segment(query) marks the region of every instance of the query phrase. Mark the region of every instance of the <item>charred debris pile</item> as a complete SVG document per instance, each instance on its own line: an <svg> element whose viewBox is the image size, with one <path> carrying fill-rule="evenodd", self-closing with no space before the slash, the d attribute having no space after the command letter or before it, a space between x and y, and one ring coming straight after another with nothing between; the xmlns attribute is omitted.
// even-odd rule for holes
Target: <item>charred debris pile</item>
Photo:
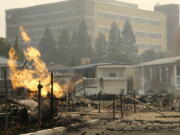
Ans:
<svg viewBox="0 0 180 135"><path fill-rule="evenodd" d="M50 128L62 126L67 127L71 127L72 124L81 124L93 119L99 119L103 121L109 121L123 120L123 118L126 122L129 116L130 118L132 114L145 113L153 112L158 114L158 117L162 117L165 119L171 117L171 116L166 116L167 112L180 112L180 99L177 98L167 93L162 94L160 95L156 94L149 96L139 96L128 94L130 95L97 95L86 97L76 97L72 94L67 94L60 98L52 97L50 93L47 97L39 97L38 93L32 96L31 97L31 93L26 92L26 94L24 93L19 94L19 97L13 98L6 98L5 96L1 96L0 113L0 130L2 134L8 133L9 134L15 134L24 133ZM180 117L180 116L172 116L173 117Z"/></svg>

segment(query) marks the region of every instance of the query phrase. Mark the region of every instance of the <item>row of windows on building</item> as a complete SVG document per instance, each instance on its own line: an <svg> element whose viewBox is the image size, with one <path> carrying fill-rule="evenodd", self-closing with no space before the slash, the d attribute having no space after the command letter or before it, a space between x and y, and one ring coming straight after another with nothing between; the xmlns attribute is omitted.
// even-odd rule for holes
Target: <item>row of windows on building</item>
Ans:
<svg viewBox="0 0 180 135"><path fill-rule="evenodd" d="M134 32L135 36L139 37L143 37L152 38L161 39L161 34L159 33L151 32L139 31L135 30ZM98 32L103 33L108 33L110 29L109 27L100 27L100 25L97 29ZM122 30L122 28L119 29Z"/></svg>
<svg viewBox="0 0 180 135"><path fill-rule="evenodd" d="M136 36L140 37L144 37L153 38L161 39L161 34L160 33L146 32L136 31L134 32Z"/></svg>
<svg viewBox="0 0 180 135"><path fill-rule="evenodd" d="M118 80L125 79L126 74L124 70L120 71L103 71L101 75L100 74L99 78L103 78L105 80Z"/></svg>
<svg viewBox="0 0 180 135"><path fill-rule="evenodd" d="M152 68L148 69L146 76L148 80L153 81L164 82L171 83L173 81L171 77L172 73L173 75L172 70L173 72L172 66L171 68L169 67L155 67L157 68ZM176 69L175 79L174 77L175 81L175 86L180 86L180 66L176 66L175 71Z"/></svg>
<svg viewBox="0 0 180 135"><path fill-rule="evenodd" d="M144 71L146 75L146 79L150 80L151 81L166 82L171 82L170 73L170 69L167 67L157 67L155 68L149 68L149 69Z"/></svg>
<svg viewBox="0 0 180 135"><path fill-rule="evenodd" d="M33 14L43 15L47 13L47 12L52 14L53 13L57 12L58 10L58 12L61 11L65 11L66 10L63 5L63 3L60 3L58 6L58 3L54 5L56 6L54 7L48 5L46 6L41 6L41 5L36 7L32 7L34 6L28 8L24 8L21 10L20 8L21 13L25 13L29 15L35 15Z"/></svg>
<svg viewBox="0 0 180 135"><path fill-rule="evenodd" d="M106 12L100 11L99 10L96 14L97 17L100 18L104 18L112 20L119 20L123 21L122 20L124 21L129 20L136 23L146 24L155 25L161 25L161 22L158 20L140 17L135 16L131 16L123 14L118 14Z"/></svg>
<svg viewBox="0 0 180 135"><path fill-rule="evenodd" d="M111 0L112 1L104 0L95 0L96 2L105 4L117 6L131 8L136 8L136 10L138 6L135 4L124 3L119 1Z"/></svg>
<svg viewBox="0 0 180 135"><path fill-rule="evenodd" d="M43 34L44 36L45 28L40 28L38 29L26 29L28 33L32 39L33 40L37 40L38 41L42 38ZM50 30L53 35L53 38L59 38L61 31L62 33L63 28L67 27L65 26L60 26L58 27L50 27Z"/></svg>
<svg viewBox="0 0 180 135"><path fill-rule="evenodd" d="M45 29L46 28L40 28L38 29L27 29L27 31L30 35L37 36L37 37L42 35L43 33L44 35ZM63 28L67 27L65 26L60 26L58 27L50 27L50 30L53 35L58 35L62 32Z"/></svg>
<svg viewBox="0 0 180 135"><path fill-rule="evenodd" d="M177 65L176 68L176 86L180 86L180 65Z"/></svg>
<svg viewBox="0 0 180 135"><path fill-rule="evenodd" d="M159 44L154 44L148 43L150 44L146 43L138 43L135 45L139 48L148 49L156 49L160 50L161 49L161 45ZM44 33L44 29L42 30L38 30L28 31L29 34L33 40L38 40L39 41L42 37ZM60 28L56 29L52 29L51 33L53 34L54 39L58 39L60 35L60 33L61 33L63 28Z"/></svg>
<svg viewBox="0 0 180 135"><path fill-rule="evenodd" d="M24 16L20 17L20 23L33 23L43 21L47 21L63 19L65 16L64 12L60 11L62 12L48 13L47 13L40 15L35 15L37 14Z"/></svg>
<svg viewBox="0 0 180 135"><path fill-rule="evenodd" d="M149 49L156 49L160 50L161 49L161 45L159 44L154 44L148 43L150 44L146 43L136 43L136 45L138 48Z"/></svg>

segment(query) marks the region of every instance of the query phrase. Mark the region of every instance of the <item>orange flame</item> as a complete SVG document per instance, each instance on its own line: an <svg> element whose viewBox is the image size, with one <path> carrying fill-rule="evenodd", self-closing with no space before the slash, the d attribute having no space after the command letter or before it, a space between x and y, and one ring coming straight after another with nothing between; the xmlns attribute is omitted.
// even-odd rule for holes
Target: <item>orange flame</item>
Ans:
<svg viewBox="0 0 180 135"><path fill-rule="evenodd" d="M22 37L25 43L29 43L31 40L28 34L27 34L22 26L20 26L19 29Z"/></svg>
<svg viewBox="0 0 180 135"><path fill-rule="evenodd" d="M10 77L12 84L13 88L18 88L23 87L29 89L30 91L37 92L37 86L39 82L40 81L43 86L42 91L41 91L43 96L47 96L48 92L49 94L51 90L51 84L50 86L51 80L51 78L50 73L49 73L45 63L40 59L41 55L39 51L35 48L31 47L28 47L24 52L24 54L25 58L28 63L31 63L31 67L28 69L19 69L17 66L17 60L16 51L12 48L10 49L9 54L9 59L8 63L10 70ZM54 95L57 97L61 97L63 94L64 93L62 88L58 83L54 83L53 85ZM27 33L23 30L22 32L21 30L21 35L25 35L28 37L29 37ZM29 42L31 38L27 39L29 38L25 39L25 42ZM22 28L21 26L20 28ZM24 33L26 34L23 34Z"/></svg>

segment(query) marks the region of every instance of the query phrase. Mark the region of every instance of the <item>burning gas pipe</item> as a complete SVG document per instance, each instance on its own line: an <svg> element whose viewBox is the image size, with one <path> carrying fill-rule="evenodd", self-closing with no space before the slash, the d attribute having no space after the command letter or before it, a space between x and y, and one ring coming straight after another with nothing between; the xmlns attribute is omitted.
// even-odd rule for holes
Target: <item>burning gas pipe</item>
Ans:
<svg viewBox="0 0 180 135"><path fill-rule="evenodd" d="M41 92L43 97L47 97L48 93L51 93L51 74L49 73L45 63L40 59L41 55L39 51L35 48L30 45L30 42L31 40L29 36L25 31L23 27L20 27L21 36L26 44L27 45L25 50L24 51L25 60L29 63L31 63L31 67L22 69L19 69L17 63L18 57L17 59L16 51L12 48L10 49L9 54L9 59L8 63L10 71L10 78L14 89L21 88L25 88L31 91L36 93L38 92L37 87L39 81L41 81L41 83L43 86L42 90ZM53 92L54 96L59 98L62 97L65 91L63 90L62 86L55 82L53 82Z"/></svg>
<svg viewBox="0 0 180 135"><path fill-rule="evenodd" d="M41 110L45 116L43 117L51 116L55 113L54 110L55 110L54 105L54 100L53 98L54 96L58 98L62 97L64 94L69 92L68 90L70 86L69 84L65 84L64 86L59 85L58 83L54 82L53 78L53 74L49 72L43 60L41 60L41 55L38 49L35 48L31 46L31 39L30 37L23 27L19 27L22 39L23 39L26 45L26 46L23 52L25 57L25 63L31 64L29 65L31 66L23 66L23 68L19 68L17 62L18 58L16 54L15 48L11 48L9 52L9 58L8 63L10 71L10 78L12 85L13 89L24 88L32 92L32 93L37 95L38 91L37 87L40 81L43 87L42 89L41 87L41 93L43 100L41 104ZM31 104L28 105L30 106L25 108L32 108L27 110L31 113L30 114L32 119L37 119L38 109L38 105L31 107ZM47 97L50 92L51 94L51 102L45 97ZM26 100L23 101L26 105L29 101ZM45 109L44 111L42 110Z"/></svg>

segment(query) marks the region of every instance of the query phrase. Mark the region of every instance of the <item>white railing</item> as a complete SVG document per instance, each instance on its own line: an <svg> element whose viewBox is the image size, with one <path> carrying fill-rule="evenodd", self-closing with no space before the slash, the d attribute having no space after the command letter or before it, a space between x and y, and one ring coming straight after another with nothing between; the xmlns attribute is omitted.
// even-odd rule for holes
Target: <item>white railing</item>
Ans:
<svg viewBox="0 0 180 135"><path fill-rule="evenodd" d="M104 81L105 80L126 80L126 77L102 77Z"/></svg>
<svg viewBox="0 0 180 135"><path fill-rule="evenodd" d="M79 92L86 88L97 88L98 87L97 83L98 85L98 82L96 78L83 78L81 79L76 82L75 83L76 92Z"/></svg>

